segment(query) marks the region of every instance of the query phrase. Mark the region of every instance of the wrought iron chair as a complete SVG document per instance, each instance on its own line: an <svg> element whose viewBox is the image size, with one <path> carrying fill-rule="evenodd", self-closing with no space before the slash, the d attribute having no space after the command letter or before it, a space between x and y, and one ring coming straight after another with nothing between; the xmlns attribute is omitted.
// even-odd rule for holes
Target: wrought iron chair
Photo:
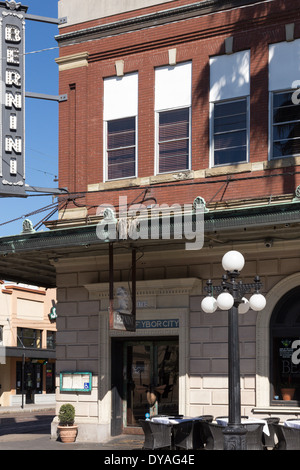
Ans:
<svg viewBox="0 0 300 470"><path fill-rule="evenodd" d="M274 448L276 450L300 450L300 429L288 427L278 423L279 424L273 424L278 441Z"/></svg>
<svg viewBox="0 0 300 470"><path fill-rule="evenodd" d="M269 448L274 449L274 448L276 444L275 439L276 433L275 429L273 425L279 423L280 419L281 418L275 417L267 417L269 418L264 418L268 424L269 430L269 436L264 433L263 434L263 444L265 449Z"/></svg>
<svg viewBox="0 0 300 470"><path fill-rule="evenodd" d="M197 417L200 418L198 419L204 420L208 422L212 422L213 420L213 415L202 415Z"/></svg>
<svg viewBox="0 0 300 470"><path fill-rule="evenodd" d="M177 424L173 426L173 433L174 445L176 449L183 449L187 450L199 448L201 444L200 441L200 433L195 433L195 421L191 420L189 421L184 421Z"/></svg>
<svg viewBox="0 0 300 470"><path fill-rule="evenodd" d="M203 420L201 423L203 435L204 447L205 450L224 450L224 437L223 433L224 429L224 426Z"/></svg>
<svg viewBox="0 0 300 470"><path fill-rule="evenodd" d="M152 422L149 420L139 420L140 423L144 432L145 438L143 449L161 449L165 448L172 449L172 425L158 423Z"/></svg>
<svg viewBox="0 0 300 470"><path fill-rule="evenodd" d="M173 432L174 446L178 449L192 450L193 449L202 449L204 446L204 436L202 426L202 421L212 422L214 416L210 415L203 415L189 421L184 421L175 425L173 428Z"/></svg>
<svg viewBox="0 0 300 470"><path fill-rule="evenodd" d="M242 425L247 429L246 440L247 450L264 450L263 439L263 430L264 424L256 423L248 423Z"/></svg>

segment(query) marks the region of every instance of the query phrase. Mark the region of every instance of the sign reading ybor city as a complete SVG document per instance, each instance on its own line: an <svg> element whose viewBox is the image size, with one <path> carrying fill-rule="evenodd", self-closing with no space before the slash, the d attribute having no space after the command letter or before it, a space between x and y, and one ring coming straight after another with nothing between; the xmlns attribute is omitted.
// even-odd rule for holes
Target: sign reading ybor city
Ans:
<svg viewBox="0 0 300 470"><path fill-rule="evenodd" d="M28 8L12 0L0 3L0 23L1 45L1 71L0 69L1 81L2 111L0 117L0 150L1 154L0 163L0 194L15 196L25 196L25 157L24 153L25 149L24 141L25 129L25 118L24 114L25 100L25 91L24 87L25 75L24 55L25 51L25 14Z"/></svg>

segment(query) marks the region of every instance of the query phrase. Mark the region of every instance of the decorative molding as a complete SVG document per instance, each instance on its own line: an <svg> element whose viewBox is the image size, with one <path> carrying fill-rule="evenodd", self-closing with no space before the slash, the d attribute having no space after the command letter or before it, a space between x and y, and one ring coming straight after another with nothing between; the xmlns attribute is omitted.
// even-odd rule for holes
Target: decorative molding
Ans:
<svg viewBox="0 0 300 470"><path fill-rule="evenodd" d="M143 281L137 281L136 292L136 297L141 297L163 295L199 295L203 294L202 289L202 281L198 278L183 278L181 279L167 279ZM86 284L84 287L88 290L90 299L96 300L99 299L106 299L109 295L109 283L98 283L94 284ZM120 287L127 283L126 281L122 282L115 282L113 287Z"/></svg>
<svg viewBox="0 0 300 470"><path fill-rule="evenodd" d="M179 328L161 329L146 329L136 330L136 332L131 332L112 330L105 330L102 336L108 344L111 337L125 338L129 339L136 338L134 339L146 337L156 339L162 336L177 336L179 345L179 413L189 416L190 415L189 392L189 384L188 380L189 372L189 346L190 342L189 337L189 330L190 326L189 321L189 308L169 308L167 309L153 309L146 311L140 312L138 318L141 319L169 319L178 318L179 322ZM106 312L101 312L100 316L108 317ZM103 361L107 362L108 358L103 355ZM109 370L108 384L110 382L110 368ZM107 406L111 406L109 402ZM102 372L103 365L101 369Z"/></svg>
<svg viewBox="0 0 300 470"><path fill-rule="evenodd" d="M81 52L83 53L79 53L66 56L57 58L55 60L59 67L59 72L80 67L88 66L88 61L89 53L87 52Z"/></svg>
<svg viewBox="0 0 300 470"><path fill-rule="evenodd" d="M171 49L168 50L169 64L171 66L175 66L177 62L176 58L177 56L177 49L175 48Z"/></svg>
<svg viewBox="0 0 300 470"><path fill-rule="evenodd" d="M233 52L233 38L232 36L225 39L225 53L228 54L232 54Z"/></svg>
<svg viewBox="0 0 300 470"><path fill-rule="evenodd" d="M289 42L294 40L294 30L295 24L293 23L289 23L291 24L286 24L285 27L286 41Z"/></svg>
<svg viewBox="0 0 300 470"><path fill-rule="evenodd" d="M120 77L124 76L124 60L117 60L118 61L115 61L116 74L119 78Z"/></svg>

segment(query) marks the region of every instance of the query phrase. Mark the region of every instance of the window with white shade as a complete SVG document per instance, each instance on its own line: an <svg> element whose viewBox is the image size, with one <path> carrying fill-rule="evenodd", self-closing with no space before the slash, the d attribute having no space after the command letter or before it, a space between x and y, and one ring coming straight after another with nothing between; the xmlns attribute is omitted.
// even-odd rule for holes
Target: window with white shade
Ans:
<svg viewBox="0 0 300 470"><path fill-rule="evenodd" d="M269 46L269 88L270 110L269 141L270 159L273 159L300 155L300 105L297 100L293 99L295 91L300 79L300 39L290 42L284 42L273 44ZM296 94L297 99L300 94Z"/></svg>
<svg viewBox="0 0 300 470"><path fill-rule="evenodd" d="M122 77L116 77L105 79L104 84L104 141L105 149L104 174L105 180L111 180L135 177L137 174L137 122L138 100L138 73L126 75Z"/></svg>
<svg viewBox="0 0 300 470"><path fill-rule="evenodd" d="M250 51L243 51L235 54L214 57L210 59L210 150L211 166L226 165L241 163L249 161L249 121L250 67Z"/></svg>
<svg viewBox="0 0 300 470"><path fill-rule="evenodd" d="M168 111L163 111L159 113L159 135L158 139L159 155L159 173L163 173L183 170L189 168L189 147L190 143L189 136L189 116L190 112L189 108L184 108Z"/></svg>
<svg viewBox="0 0 300 470"><path fill-rule="evenodd" d="M155 101L156 123L156 173L165 173L181 171L190 169L191 161L191 154L190 149L191 141L190 137L191 119L191 63L185 63L172 66L157 68L155 72Z"/></svg>

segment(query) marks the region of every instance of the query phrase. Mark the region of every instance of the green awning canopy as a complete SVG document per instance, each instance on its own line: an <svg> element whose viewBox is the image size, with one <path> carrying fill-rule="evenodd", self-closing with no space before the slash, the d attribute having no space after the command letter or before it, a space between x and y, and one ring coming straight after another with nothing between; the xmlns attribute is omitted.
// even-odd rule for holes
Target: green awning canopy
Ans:
<svg viewBox="0 0 300 470"><path fill-rule="evenodd" d="M109 240L102 240L97 237L96 224L66 228L61 228L38 232L8 236L0 238L0 279L37 285L45 287L56 287L56 273L53 260L67 256L72 257L94 254L105 255L108 251ZM300 222L300 201L295 202L236 209L230 209L206 212L204 216L204 234L220 232L241 231L281 225L295 224ZM163 239L151 240L149 235L149 239L125 240L115 240L119 243L145 247L155 244L158 249L164 249L164 245L169 244L170 240ZM169 219L172 240L172 232L182 219L178 215ZM179 247L184 244L184 240L173 240ZM157 222L161 223L162 219Z"/></svg>

